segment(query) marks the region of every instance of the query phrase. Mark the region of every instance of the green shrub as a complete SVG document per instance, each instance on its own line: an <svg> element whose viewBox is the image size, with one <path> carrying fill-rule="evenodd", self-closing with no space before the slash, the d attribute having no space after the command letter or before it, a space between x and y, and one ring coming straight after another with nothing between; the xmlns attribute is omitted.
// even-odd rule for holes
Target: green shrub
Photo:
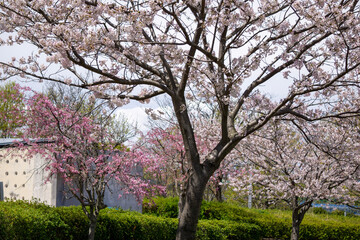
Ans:
<svg viewBox="0 0 360 240"><path fill-rule="evenodd" d="M335 211L334 209L331 213L331 214L340 216L344 216L344 211L337 209Z"/></svg>
<svg viewBox="0 0 360 240"><path fill-rule="evenodd" d="M324 208L318 207L314 207L313 209L312 207L312 212L315 214L328 214L328 213Z"/></svg>
<svg viewBox="0 0 360 240"><path fill-rule="evenodd" d="M61 220L59 215L54 210L54 208L46 206L45 204L32 203L28 203L21 201L17 201L15 202L0 202L0 226L2 239L30 239L38 240L59 239L70 239L69 230L70 227Z"/></svg>
<svg viewBox="0 0 360 240"><path fill-rule="evenodd" d="M223 240L227 239L232 240L252 240L261 239L262 235L262 231L261 231L260 227L254 224L234 222L233 221L215 220L200 220L198 226L196 234L196 239L207 240Z"/></svg>
<svg viewBox="0 0 360 240"><path fill-rule="evenodd" d="M88 234L89 222L88 218L87 218L82 209L81 206L70 206L68 207L62 207L54 208L57 214L60 216L61 220L69 226L72 226L69 230L69 235L71 235L74 240L80 239L84 239L87 235Z"/></svg>
<svg viewBox="0 0 360 240"><path fill-rule="evenodd" d="M37 203L17 202L0 202L0 240L27 239L33 240L62 239L79 240L87 238L88 228L88 220L80 207L64 207L56 208ZM196 235L196 239L200 240L215 239L228 239L232 240L243 239L258 239L265 238L290 239L291 227L291 211L251 209L242 208L232 204L213 202L204 202ZM159 217L155 215L167 214L164 209L170 209L168 215L173 216L177 205L177 200L155 200L156 208L149 205L153 215L144 214L112 209L105 209L100 212L96 233L96 239L112 240L123 239L165 240L175 238L177 227L177 218ZM346 239L351 240L360 239L360 224L359 217L347 217L330 214L324 215L319 215L307 213L300 227L300 239L316 239L321 240Z"/></svg>
<svg viewBox="0 0 360 240"><path fill-rule="evenodd" d="M359 224L344 224L337 222L332 221L322 222L312 222L306 221L301 224L300 231L300 238L303 239L331 240L335 239L350 240L356 240L360 239Z"/></svg>
<svg viewBox="0 0 360 240"><path fill-rule="evenodd" d="M273 218L257 218L253 219L252 223L257 225L261 228L262 232L262 237L267 238L286 239L290 239L291 231L291 222L285 219Z"/></svg>
<svg viewBox="0 0 360 240"><path fill-rule="evenodd" d="M143 215L139 213L135 212L119 212L115 210L111 209L106 209L101 212L99 217L98 226L96 233L96 239L142 239L146 240L155 239L153 240L160 239L174 239L175 237L177 226L177 220L152 216Z"/></svg>
<svg viewBox="0 0 360 240"><path fill-rule="evenodd" d="M143 202L143 213L147 213L157 215L155 216L160 216L170 218L177 218L178 214L178 204L179 198L171 198L157 197L150 200L146 198Z"/></svg>
<svg viewBox="0 0 360 240"><path fill-rule="evenodd" d="M213 223L216 219L231 222L254 224L260 227L261 231L261 236L265 238L290 239L291 229L291 211L282 211L273 209L269 210L255 209L249 209L237 206L235 204L214 202L207 202L203 201L200 212L200 219L197 235L198 239L208 239L204 236L211 236L215 239L230 239L228 233L224 233L223 227ZM358 217L343 216L343 211L339 216L332 214L322 215L316 215L309 212L305 216L304 220L300 227L300 231L301 239L360 239L360 222ZM152 205L144 208L146 213L155 215L162 216L164 210L158 210L169 208L169 205L173 207L171 211L172 215L177 216L177 199L171 198L155 198ZM319 209L314 209L312 213L327 213L323 208ZM164 203L167 207L162 206ZM206 228L201 228L206 225Z"/></svg>

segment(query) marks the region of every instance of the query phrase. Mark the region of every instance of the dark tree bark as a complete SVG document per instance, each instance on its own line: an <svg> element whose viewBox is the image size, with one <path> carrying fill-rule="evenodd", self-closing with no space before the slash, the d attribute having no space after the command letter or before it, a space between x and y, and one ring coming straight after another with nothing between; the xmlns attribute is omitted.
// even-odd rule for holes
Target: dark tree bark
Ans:
<svg viewBox="0 0 360 240"><path fill-rule="evenodd" d="M196 230L202 201L206 186L210 177L219 165L215 166L208 166L200 163L200 159L196 144L195 138L192 126L186 107L186 103L184 97L174 97L172 100L175 112L183 138L185 150L186 160L188 163L188 171L186 174L186 180L182 189L179 201L179 217L178 215L179 223L176 238L178 240L186 240L195 239Z"/></svg>
<svg viewBox="0 0 360 240"><path fill-rule="evenodd" d="M218 202L223 202L223 196L222 185L219 184L222 182L222 177L220 173L220 176L217 177L217 181L218 180L215 187L216 187L215 192L215 197Z"/></svg>
<svg viewBox="0 0 360 240"><path fill-rule="evenodd" d="M88 240L94 240L95 238L95 234L97 222L97 217L99 216L91 216L89 220L90 220L89 229L88 236Z"/></svg>
<svg viewBox="0 0 360 240"><path fill-rule="evenodd" d="M293 206L295 206L297 207L293 208L292 215L292 225L291 240L298 240L300 236L300 225L304 217L306 212L308 211L311 206L312 202L312 200L308 201L303 202L305 203L298 204L298 199L296 196L293 200Z"/></svg>
<svg viewBox="0 0 360 240"><path fill-rule="evenodd" d="M193 173L188 179L184 190L180 197L179 202L179 223L176 238L178 240L188 240L195 239L196 229L200 212L200 209L203 197L203 194L206 187L207 179L198 175L199 174Z"/></svg>

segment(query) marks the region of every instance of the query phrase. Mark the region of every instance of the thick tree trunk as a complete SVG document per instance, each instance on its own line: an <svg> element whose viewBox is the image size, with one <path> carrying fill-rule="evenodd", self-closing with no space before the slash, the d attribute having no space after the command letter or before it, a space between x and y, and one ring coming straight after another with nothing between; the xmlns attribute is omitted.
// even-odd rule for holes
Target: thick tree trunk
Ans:
<svg viewBox="0 0 360 240"><path fill-rule="evenodd" d="M295 206L295 208L293 208L292 215L292 225L291 240L297 240L299 239L300 225L306 213L309 209L311 207L312 201L313 200L307 201L299 205L298 204L298 197L295 197L293 200L293 206Z"/></svg>
<svg viewBox="0 0 360 240"><path fill-rule="evenodd" d="M184 190L180 197L179 202L179 223L177 232L176 236L176 240L191 240L195 239L196 230L203 196L204 191L206 187L207 179L201 178L193 174L188 179Z"/></svg>
<svg viewBox="0 0 360 240"><path fill-rule="evenodd" d="M175 240L191 240L195 239L197 224L200 213L200 209L205 189L208 181L210 177L219 166L220 163L217 158L218 149L201 164L198 150L196 144L195 136L189 116L187 112L186 102L184 96L184 89L179 88L177 91L178 96L172 96L172 100L175 112L180 128L183 140L185 151L185 158L188 164L188 168L187 172L183 171L187 176L184 186L182 189L179 201L179 222Z"/></svg>
<svg viewBox="0 0 360 240"><path fill-rule="evenodd" d="M294 218L294 214L293 212L292 221L292 225L291 240L298 240L299 238L300 222L297 216L295 217ZM296 215L298 215L297 213Z"/></svg>
<svg viewBox="0 0 360 240"><path fill-rule="evenodd" d="M91 216L90 221L88 236L88 240L94 240L95 238L95 234L97 222L97 217L93 216Z"/></svg>

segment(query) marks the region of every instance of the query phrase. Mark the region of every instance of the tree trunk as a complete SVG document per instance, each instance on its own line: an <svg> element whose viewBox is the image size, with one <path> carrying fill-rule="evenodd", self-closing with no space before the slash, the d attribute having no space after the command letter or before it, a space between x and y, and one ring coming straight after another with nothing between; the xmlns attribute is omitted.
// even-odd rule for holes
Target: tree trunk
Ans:
<svg viewBox="0 0 360 240"><path fill-rule="evenodd" d="M222 184L222 179L223 179L221 174L219 172L219 177L218 175L217 180L215 188L216 188L215 191L215 195L216 199L218 202L222 202L223 200L222 187L221 182Z"/></svg>
<svg viewBox="0 0 360 240"><path fill-rule="evenodd" d="M223 202L222 186L218 184L217 183L215 194L216 200L219 202Z"/></svg>
<svg viewBox="0 0 360 240"><path fill-rule="evenodd" d="M293 206L297 206L294 208L293 207L292 216L292 225L291 240L297 240L299 239L299 235L300 225L306 213L309 209L311 207L312 201L312 200L307 201L299 205L298 204L298 197L295 197L293 200Z"/></svg>
<svg viewBox="0 0 360 240"><path fill-rule="evenodd" d="M95 233L97 222L97 217L93 216L90 217L90 222L88 236L88 240L94 240L95 238Z"/></svg>
<svg viewBox="0 0 360 240"><path fill-rule="evenodd" d="M177 232L176 236L176 240L191 240L195 239L196 230L203 196L206 186L207 179L199 177L193 174L188 179L179 200L179 223Z"/></svg>
<svg viewBox="0 0 360 240"><path fill-rule="evenodd" d="M293 211L292 221L292 225L291 240L297 240L299 239L299 235L300 223L298 218L296 217L294 217L294 213ZM298 215L297 213L296 215Z"/></svg>

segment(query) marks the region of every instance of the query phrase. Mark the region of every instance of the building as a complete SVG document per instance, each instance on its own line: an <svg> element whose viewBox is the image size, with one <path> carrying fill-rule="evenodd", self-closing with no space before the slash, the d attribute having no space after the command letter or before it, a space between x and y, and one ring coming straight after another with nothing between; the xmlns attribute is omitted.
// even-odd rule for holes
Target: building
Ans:
<svg viewBox="0 0 360 240"><path fill-rule="evenodd" d="M37 200L56 207L60 206L79 205L79 202L74 198L69 198L64 190L64 183L61 177L52 177L49 181L45 182L49 174L44 170L45 165L47 164L45 159L38 155L29 158L24 150L18 149L14 144L15 141L22 141L19 139L0 139L0 200L12 199L17 200L30 200L37 199ZM128 209L141 212L142 208L141 203L140 206L133 195L125 195L120 198L118 196L122 194L118 183L113 182L108 185L110 190L106 190L104 199L105 203L108 207L119 207L123 209Z"/></svg>

